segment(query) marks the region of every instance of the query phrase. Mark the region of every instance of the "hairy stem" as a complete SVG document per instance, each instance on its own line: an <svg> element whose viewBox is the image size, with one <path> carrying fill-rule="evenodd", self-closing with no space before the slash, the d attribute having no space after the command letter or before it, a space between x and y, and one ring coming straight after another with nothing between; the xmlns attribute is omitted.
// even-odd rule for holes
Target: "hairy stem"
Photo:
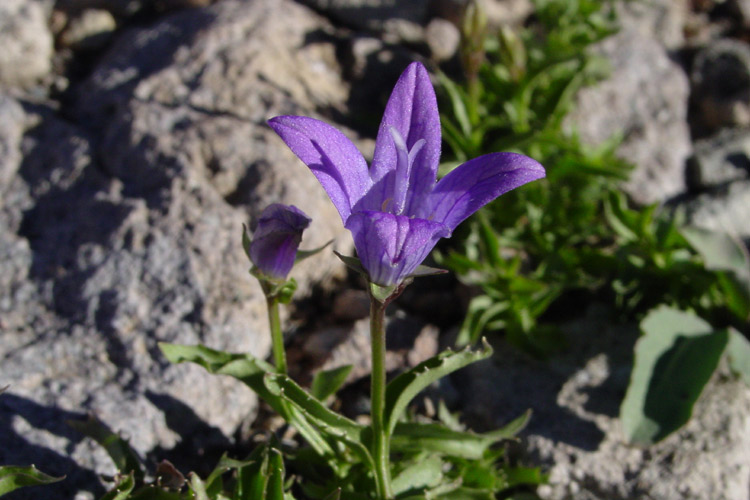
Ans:
<svg viewBox="0 0 750 500"><path fill-rule="evenodd" d="M391 499L393 496L391 484L389 455L389 437L386 433L384 425L385 393L386 381L385 360L386 348L384 319L386 304L371 295L370 324L372 365L371 380L371 415L373 435L372 452L375 463L375 475L378 499L383 500Z"/></svg>
<svg viewBox="0 0 750 500"><path fill-rule="evenodd" d="M269 323L272 341L272 348L275 366L278 373L283 374L287 374L287 366L283 335L281 327L279 308L279 299L275 296L267 296Z"/></svg>

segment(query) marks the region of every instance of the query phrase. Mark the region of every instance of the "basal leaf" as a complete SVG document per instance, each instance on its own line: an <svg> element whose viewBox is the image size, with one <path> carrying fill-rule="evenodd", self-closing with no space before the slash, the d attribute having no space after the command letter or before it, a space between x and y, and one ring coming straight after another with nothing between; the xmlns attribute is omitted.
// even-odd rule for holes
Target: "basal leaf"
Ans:
<svg viewBox="0 0 750 500"><path fill-rule="evenodd" d="M403 414L411 400L432 383L449 374L472 363L488 358L492 353L492 347L485 341L482 348L476 352L467 348L457 352L445 351L432 358L425 361L408 371L393 379L386 387L386 400L384 416L385 429L388 435L393 433L396 424Z"/></svg>
<svg viewBox="0 0 750 500"><path fill-rule="evenodd" d="M116 486L106 493L100 500L124 500L128 499L135 486L135 480L132 472L125 476L122 476Z"/></svg>
<svg viewBox="0 0 750 500"><path fill-rule="evenodd" d="M727 330L713 331L708 323L692 314L662 306L648 314L641 324L643 335L635 345L635 361L629 387L620 410L620 416L625 434L629 441L636 444L649 444L659 441L686 423L692 414L692 408L714 371L727 344L729 335Z"/></svg>
<svg viewBox="0 0 750 500"><path fill-rule="evenodd" d="M65 477L54 477L46 474L38 470L34 465L29 466L0 466L0 496L4 495L22 487L42 485L54 483L63 480Z"/></svg>
<svg viewBox="0 0 750 500"><path fill-rule="evenodd" d="M346 380L354 365L343 366L319 372L314 375L311 387L312 396L321 401L325 401L330 396L336 393Z"/></svg>
<svg viewBox="0 0 750 500"><path fill-rule="evenodd" d="M346 444L364 461L369 463L372 459L365 443L365 432L367 428L339 414L332 411L322 403L304 390L289 377L281 374L267 374L266 379L266 385L273 393L289 402L304 415L307 420L311 422L323 433Z"/></svg>
<svg viewBox="0 0 750 500"><path fill-rule="evenodd" d="M283 459L280 451L272 447L269 451L269 457L268 472L269 476L268 483L267 492L264 500L284 500L284 477L285 473L284 468Z"/></svg>
<svg viewBox="0 0 750 500"><path fill-rule="evenodd" d="M191 362L198 364L206 369L210 373L228 375L242 381L278 413L288 420L320 455L330 454L332 450L321 436L299 412L289 411L281 397L269 391L265 384L264 378L266 374L275 373L275 369L272 365L249 354L233 354L215 350L199 345L194 346L160 343L159 346L166 358L172 363Z"/></svg>
<svg viewBox="0 0 750 500"><path fill-rule="evenodd" d="M424 489L433 487L438 485L443 477L442 469L443 465L443 461L437 456L431 456L424 459L420 459L415 463L409 465L397 475L393 478L392 485L393 490L396 495L400 495L407 492L417 492Z"/></svg>

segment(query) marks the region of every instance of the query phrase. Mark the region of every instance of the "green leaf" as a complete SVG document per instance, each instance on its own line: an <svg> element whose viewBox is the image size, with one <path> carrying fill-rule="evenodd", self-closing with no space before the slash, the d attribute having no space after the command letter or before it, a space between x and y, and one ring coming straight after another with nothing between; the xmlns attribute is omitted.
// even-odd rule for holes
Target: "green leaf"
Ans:
<svg viewBox="0 0 750 500"><path fill-rule="evenodd" d="M200 345L191 346L163 343L159 343L160 348L167 359L173 363L192 362L204 367L208 372L231 376L243 382L276 411L290 422L320 455L331 454L332 450L319 433L299 412L289 412L280 396L269 391L265 384L264 375L277 371L272 365L249 354L233 354L215 350Z"/></svg>
<svg viewBox="0 0 750 500"><path fill-rule="evenodd" d="M733 372L741 377L747 385L750 385L750 342L740 333L730 329L730 335L729 342L726 349L728 355L730 368Z"/></svg>
<svg viewBox="0 0 750 500"><path fill-rule="evenodd" d="M641 324L643 335L635 345L635 361L630 383L620 410L620 415L625 435L632 444L650 444L659 441L685 424L691 416L693 406L716 368L729 339L728 330L713 331L709 324L693 314L662 306L648 314Z"/></svg>
<svg viewBox="0 0 750 500"><path fill-rule="evenodd" d="M354 446L359 449L364 449L362 437L365 427L339 414L332 411L321 402L308 393L286 375L280 374L267 374L266 383L270 391L293 404L309 419L325 433Z"/></svg>
<svg viewBox="0 0 750 500"><path fill-rule="evenodd" d="M314 249L308 250L298 250L295 256L295 264L303 260L315 255L320 252L333 243L334 240L329 240L328 242L321 246Z"/></svg>
<svg viewBox="0 0 750 500"><path fill-rule="evenodd" d="M0 496L1 496L23 487L50 484L63 480L65 477L54 477L46 474L38 470L34 465L29 466L0 466Z"/></svg>
<svg viewBox="0 0 750 500"><path fill-rule="evenodd" d="M470 432L452 430L439 424L433 423L409 423L401 422L396 425L392 436L391 447L393 452L417 452L421 451L434 452L446 455L471 459L479 459L490 446L507 437L504 433L497 433L477 434Z"/></svg>
<svg viewBox="0 0 750 500"><path fill-rule="evenodd" d="M683 227L680 231L685 238L701 256L705 262L707 268L713 270L727 270L742 273L747 272L750 267L750 258L747 250L741 242L725 233L694 227Z"/></svg>
<svg viewBox="0 0 750 500"><path fill-rule="evenodd" d="M415 463L411 464L394 477L392 481L392 487L395 494L399 495L406 492L422 490L426 488L430 488L438 485L443 477L442 469L443 465L443 461L437 456L431 456L424 459L420 459Z"/></svg>
<svg viewBox="0 0 750 500"><path fill-rule="evenodd" d="M352 369L354 365L345 365L343 366L319 372L314 375L311 387L312 396L321 401L325 401L330 396L336 393L344 383Z"/></svg>
<svg viewBox="0 0 750 500"><path fill-rule="evenodd" d="M269 451L268 475L269 475L267 491L265 498L265 500L284 500L284 477L285 473L284 468L283 459L280 451L272 447Z"/></svg>
<svg viewBox="0 0 750 500"><path fill-rule="evenodd" d="M106 450L119 472L123 474L133 473L136 483L143 482L144 472L141 462L134 450L130 446L128 441L124 439L99 420L91 413L85 421L69 420L68 425L79 432L93 439Z"/></svg>
<svg viewBox="0 0 750 500"><path fill-rule="evenodd" d="M485 341L481 350L472 351L468 348L457 352L445 351L425 361L408 371L403 373L392 380L386 387L386 400L384 416L385 429L388 435L392 434L396 424L403 414L411 400L432 383L449 374L472 363L488 358L493 352L489 344Z"/></svg>
<svg viewBox="0 0 750 500"><path fill-rule="evenodd" d="M234 500L254 500L263 499L265 494L268 476L267 472L269 459L268 454L268 445L264 443L256 447L250 455L246 464L237 468L237 480L235 484L235 489L233 497Z"/></svg>
<svg viewBox="0 0 750 500"><path fill-rule="evenodd" d="M196 473L191 473L190 476L189 487L193 495L193 500L210 500L206 491L206 486L205 484Z"/></svg>
<svg viewBox="0 0 750 500"><path fill-rule="evenodd" d="M135 480L132 472L125 476L121 476L117 484L103 496L102 496L100 500L124 500L128 499L135 486Z"/></svg>

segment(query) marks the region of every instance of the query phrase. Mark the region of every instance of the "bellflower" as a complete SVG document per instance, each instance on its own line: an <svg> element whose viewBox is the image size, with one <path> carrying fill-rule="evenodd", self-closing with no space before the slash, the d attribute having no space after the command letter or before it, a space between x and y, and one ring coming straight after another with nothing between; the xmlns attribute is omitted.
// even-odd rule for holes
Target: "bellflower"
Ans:
<svg viewBox="0 0 750 500"><path fill-rule="evenodd" d="M371 281L382 286L397 285L410 275L427 256L440 238L449 237L457 225L493 199L523 184L544 177L545 169L533 159L515 153L492 153L471 160L461 165L436 182L441 146L441 130L436 98L426 67L416 62L409 65L399 79L390 97L378 132L372 164L369 168L363 156L353 143L334 127L313 118L298 116L281 116L270 119L269 124L318 179L337 209L347 229L351 231L359 258Z"/></svg>
<svg viewBox="0 0 750 500"><path fill-rule="evenodd" d="M285 280L293 265L302 236L302 231L310 225L311 220L307 215L294 206L289 206L281 204L271 204L265 208L261 214L252 240L249 244L249 254L250 259L263 276L277 280Z"/></svg>

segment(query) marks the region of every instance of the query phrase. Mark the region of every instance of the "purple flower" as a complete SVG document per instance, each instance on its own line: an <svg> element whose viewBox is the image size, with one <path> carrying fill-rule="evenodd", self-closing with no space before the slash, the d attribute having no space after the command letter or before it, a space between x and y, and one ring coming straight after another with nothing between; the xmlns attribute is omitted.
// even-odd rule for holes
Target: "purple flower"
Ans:
<svg viewBox="0 0 750 500"><path fill-rule="evenodd" d="M313 172L338 210L346 228L352 232L357 253L372 282L384 286L396 285L413 272L427 256L440 238L449 237L458 224L493 199L521 185L545 176L545 169L533 159L515 153L494 153L482 156L462 164L436 183L441 143L440 124L436 98L427 71L422 64L414 62L406 69L399 79L388 102L377 136L373 160L370 168L354 144L335 128L316 119L298 116L281 116L270 119L269 124L290 148Z"/></svg>
<svg viewBox="0 0 750 500"><path fill-rule="evenodd" d="M280 204L271 204L264 209L258 221L257 227L250 242L248 255L255 266L265 277L280 280L285 280L294 263L298 247L302 237L302 232L310 223L311 219L297 207Z"/></svg>

